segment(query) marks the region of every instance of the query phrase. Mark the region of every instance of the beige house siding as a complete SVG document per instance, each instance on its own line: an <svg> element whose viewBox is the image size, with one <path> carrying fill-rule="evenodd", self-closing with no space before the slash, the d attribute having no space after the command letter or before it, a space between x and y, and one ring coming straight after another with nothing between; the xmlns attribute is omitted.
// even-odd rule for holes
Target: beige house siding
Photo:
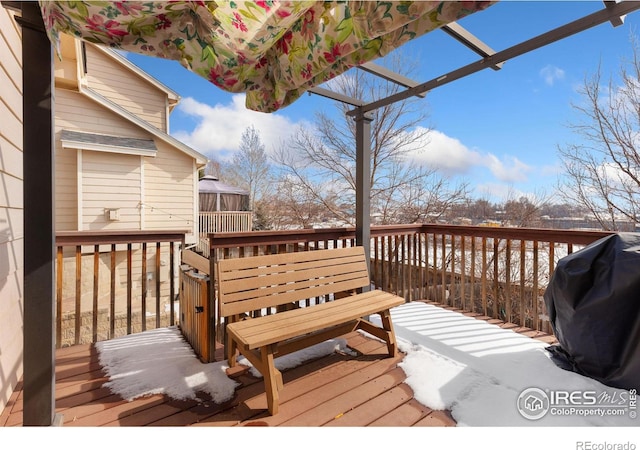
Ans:
<svg viewBox="0 0 640 450"><path fill-rule="evenodd" d="M94 62L88 66L88 85L93 91L122 108L122 113L112 110L113 106L100 104L100 97L91 98L80 92L62 87L56 87L56 117L55 121L56 143L56 227L57 231L116 229L179 229L188 231L187 242L194 243L197 232L197 169L193 155L184 152L127 118L127 113L140 112L137 117L149 121L144 112L153 108L129 101L127 96L135 97L134 92L147 99L164 99L162 109L157 102L155 109L166 110L167 94L133 72L124 69L118 61L110 61L109 55L89 45L87 47L87 59ZM63 148L60 139L61 130L153 140L157 149L156 156L138 156L116 153ZM109 220L108 209L117 209L119 217L115 220ZM110 68L111 76L103 75L110 72L104 68ZM97 78L105 85L100 88ZM91 74L99 71L99 76Z"/></svg>
<svg viewBox="0 0 640 450"><path fill-rule="evenodd" d="M86 202L94 208L98 207L96 197L86 197L82 183L89 182L88 191L94 190L98 180L87 181L78 168L85 168L81 165L86 159L91 170L91 162L99 152L84 151L61 147L60 134L63 129L75 131L149 139L149 135L144 131L77 92L64 89L56 89L55 130L56 141L55 220L57 231L69 231L108 228L120 229L125 228L140 229L139 210L136 220L129 217L126 220L113 225L104 221L104 208L100 220L95 209L90 212L84 211L81 218L79 218L78 204ZM99 155L106 166L96 169L105 172L105 176L111 178L115 177L114 172L132 170L120 166L124 161L135 159L139 171L140 157L128 155L116 155L108 153L103 153ZM138 174L138 180L136 206L140 200L140 179ZM119 178L127 178L123 173ZM125 166L131 162L124 162Z"/></svg>
<svg viewBox="0 0 640 450"><path fill-rule="evenodd" d="M185 229L195 236L197 224L197 190L197 171L193 157L175 148L81 94L67 89L56 89L56 118L55 125L57 152L56 161L56 229L60 231L110 229ZM157 150L155 157L129 155L62 148L59 135L62 129L75 131L154 140ZM117 221L107 221L104 209L119 209L120 217ZM83 205L82 218L78 219L78 201Z"/></svg>
<svg viewBox="0 0 640 450"><path fill-rule="evenodd" d="M146 229L185 229L192 233L197 233L197 223L194 224L194 211L198 211L195 203L198 195L194 195L194 159L164 143L156 142L158 146L158 152L155 158L145 158L144 175L145 184L144 203L144 221Z"/></svg>
<svg viewBox="0 0 640 450"><path fill-rule="evenodd" d="M116 158L111 153L88 151L84 150L82 154L82 169L79 174L82 197L82 230L125 229L141 229L140 214L141 194L142 190L141 181L141 157L136 155L120 155ZM119 217L115 220L110 220L107 215L107 210L116 210Z"/></svg>
<svg viewBox="0 0 640 450"><path fill-rule="evenodd" d="M109 111L103 106L87 98L82 94L69 90L55 88L55 121L56 137L61 129L65 129L84 132L135 138L149 139L149 135L137 126Z"/></svg>
<svg viewBox="0 0 640 450"><path fill-rule="evenodd" d="M166 94L129 70L123 70L123 66L90 44L86 44L87 77L87 86L119 105L131 113L146 121L162 131L167 132L167 110L168 106Z"/></svg>
<svg viewBox="0 0 640 450"><path fill-rule="evenodd" d="M23 300L24 258L23 251L24 235L22 151L23 147L22 104L22 56L20 30L13 18L14 13L0 6L0 118L0 184L2 188L0 192L0 317L2 321L0 328L0 412L4 409L10 396L23 373Z"/></svg>
<svg viewBox="0 0 640 450"><path fill-rule="evenodd" d="M55 176L55 222L57 231L69 231L78 229L78 208L77 195L78 191L77 170L77 151L62 148L58 139L56 139Z"/></svg>

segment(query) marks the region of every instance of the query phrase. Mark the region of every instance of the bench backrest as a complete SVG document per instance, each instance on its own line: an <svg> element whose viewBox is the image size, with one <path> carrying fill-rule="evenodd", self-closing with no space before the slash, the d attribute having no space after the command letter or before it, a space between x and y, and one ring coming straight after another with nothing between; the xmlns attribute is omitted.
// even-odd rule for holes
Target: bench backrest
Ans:
<svg viewBox="0 0 640 450"><path fill-rule="evenodd" d="M217 273L220 314L225 317L252 311L289 304L294 302L369 286L370 280L363 248L362 246L344 248L287 253L220 260L217 265Z"/></svg>

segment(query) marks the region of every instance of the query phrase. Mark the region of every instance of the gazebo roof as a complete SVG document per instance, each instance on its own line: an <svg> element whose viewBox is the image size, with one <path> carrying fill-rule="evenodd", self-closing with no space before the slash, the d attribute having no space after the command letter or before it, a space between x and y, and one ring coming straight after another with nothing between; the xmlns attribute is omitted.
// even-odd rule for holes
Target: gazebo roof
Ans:
<svg viewBox="0 0 640 450"><path fill-rule="evenodd" d="M217 177L210 175L206 175L200 179L198 185L199 193L215 193L228 194L249 195L249 191L221 182Z"/></svg>

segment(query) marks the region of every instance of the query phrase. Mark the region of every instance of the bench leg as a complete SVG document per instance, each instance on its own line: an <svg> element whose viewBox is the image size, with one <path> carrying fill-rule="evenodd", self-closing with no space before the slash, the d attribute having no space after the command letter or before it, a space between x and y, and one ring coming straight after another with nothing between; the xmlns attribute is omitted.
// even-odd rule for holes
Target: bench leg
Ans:
<svg viewBox="0 0 640 450"><path fill-rule="evenodd" d="M393 326L391 319L391 315L389 309L380 313L382 323L383 327L387 332L388 339L387 340L387 345L390 358L396 356L397 352L397 345L396 338Z"/></svg>
<svg viewBox="0 0 640 450"><path fill-rule="evenodd" d="M225 348L226 355L229 367L235 367L236 365L237 354L237 350L235 342L232 338L230 333L227 333L227 342Z"/></svg>
<svg viewBox="0 0 640 450"><path fill-rule="evenodd" d="M272 344L261 348L260 355L261 353L262 371L261 371L263 375L269 413L272 415L278 414L279 404L279 392L283 387L283 381L281 372L275 368L274 362L273 349Z"/></svg>

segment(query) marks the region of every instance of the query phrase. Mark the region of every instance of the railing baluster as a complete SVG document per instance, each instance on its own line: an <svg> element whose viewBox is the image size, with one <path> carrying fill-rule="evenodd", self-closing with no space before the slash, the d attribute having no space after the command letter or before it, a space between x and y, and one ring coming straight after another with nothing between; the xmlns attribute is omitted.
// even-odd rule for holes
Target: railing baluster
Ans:
<svg viewBox="0 0 640 450"><path fill-rule="evenodd" d="M371 261L371 277L373 281L375 289L380 289L381 283L381 274L379 266L380 262L380 258L379 237L373 236L370 238L372 239L371 244L372 245L371 250L373 251L373 255ZM350 240L348 240L348 246L351 247L353 246Z"/></svg>
<svg viewBox="0 0 640 450"><path fill-rule="evenodd" d="M505 322L512 322L512 307L511 284L511 239L506 239L505 272L505 317Z"/></svg>
<svg viewBox="0 0 640 450"><path fill-rule="evenodd" d="M393 266L392 255L393 249L392 240L393 238L390 234L387 238L386 258L387 274L387 284L384 289L391 292L395 292L392 285L393 281Z"/></svg>
<svg viewBox="0 0 640 450"><path fill-rule="evenodd" d="M488 315L487 286L487 269L488 271L487 262L487 238L482 236L482 271L481 275L482 305L483 315L486 316Z"/></svg>
<svg viewBox="0 0 640 450"><path fill-rule="evenodd" d="M411 265L412 269L410 272L410 296L409 301L414 301L419 294L420 279L421 281L420 273L419 242L419 232L414 234L410 235L411 243Z"/></svg>
<svg viewBox="0 0 640 450"><path fill-rule="evenodd" d="M81 323L81 307L82 285L82 248L79 244L76 248L76 284L75 307L75 332L74 341L76 345L80 343Z"/></svg>
<svg viewBox="0 0 640 450"><path fill-rule="evenodd" d="M437 288L438 284L438 264L437 260L438 256L437 235L433 232L433 252L432 250L433 258L433 274L432 281L433 285L432 290L434 296L433 300L435 301L437 300L438 290Z"/></svg>
<svg viewBox="0 0 640 450"><path fill-rule="evenodd" d="M424 290L426 278L425 275L425 265L422 261L426 261L425 254L426 248L424 248L425 237L425 233L419 231L416 236L417 238L417 259L416 263L418 280L419 285L418 286L417 299L425 299L425 292Z"/></svg>
<svg viewBox="0 0 640 450"><path fill-rule="evenodd" d="M400 247L398 259L398 264L399 278L401 281L400 292L400 296L406 299L407 297L407 281L406 250L406 241L405 236L399 236Z"/></svg>
<svg viewBox="0 0 640 450"><path fill-rule="evenodd" d="M446 244L445 240L446 234L442 233L440 238L441 268L441 281L440 279L441 286L442 304L448 304L449 298L447 295L447 289L446 276L447 272L446 255Z"/></svg>
<svg viewBox="0 0 640 450"><path fill-rule="evenodd" d="M116 287L115 281L116 279L116 244L111 244L111 251L110 255L111 259L110 270L111 274L110 291L110 338L115 337L115 328L116 306L115 302L116 292L115 293Z"/></svg>
<svg viewBox="0 0 640 450"><path fill-rule="evenodd" d="M461 309L467 310L466 294L466 290L465 288L467 276L466 273L466 236L461 236L461 247L460 282L460 299Z"/></svg>
<svg viewBox="0 0 640 450"><path fill-rule="evenodd" d="M161 257L161 243L156 241L155 266L155 279L156 301L155 309L156 319L156 328L160 328L161 310L161 281L160 277Z"/></svg>
<svg viewBox="0 0 640 450"><path fill-rule="evenodd" d="M493 304L492 302L493 310L493 318L499 318L499 278L499 239L493 237L493 256L492 254L493 262Z"/></svg>
<svg viewBox="0 0 640 450"><path fill-rule="evenodd" d="M62 317L63 309L62 305L63 299L63 274L64 270L63 253L63 246L57 246L56 287L56 348L61 348L62 344Z"/></svg>
<svg viewBox="0 0 640 450"><path fill-rule="evenodd" d="M456 302L457 296L455 295L456 289L456 248L455 237L452 233L451 235L449 235L451 250L451 263L449 283L449 296L451 300L451 306L456 307Z"/></svg>
<svg viewBox="0 0 640 450"><path fill-rule="evenodd" d="M132 252L132 243L128 242L127 245L127 311L126 315L127 327L127 334L132 334L132 292L133 288L132 277L132 259L133 261Z"/></svg>
<svg viewBox="0 0 640 450"><path fill-rule="evenodd" d="M526 308L526 263L527 265L526 256L526 247L527 243L523 238L520 241L520 297L519 306L520 326L526 326L526 314L525 316Z"/></svg>
<svg viewBox="0 0 640 450"><path fill-rule="evenodd" d="M549 242L549 259L548 274L549 278L550 278L554 271L555 263L555 242Z"/></svg>
<svg viewBox="0 0 640 450"><path fill-rule="evenodd" d="M169 304L169 325L175 325L175 307L174 303L175 297L175 280L176 274L175 257L174 252L175 242L171 241L169 244Z"/></svg>
<svg viewBox="0 0 640 450"><path fill-rule="evenodd" d="M147 306L146 302L147 298L147 284L148 280L147 275L147 243L143 241L142 246L142 286L141 309L141 316L142 326L141 330L146 332L146 318Z"/></svg>
<svg viewBox="0 0 640 450"><path fill-rule="evenodd" d="M475 305L476 297L475 299L476 277L476 238L471 236L471 252L470 259L471 257L470 280L470 310L477 313L477 309Z"/></svg>
<svg viewBox="0 0 640 450"><path fill-rule="evenodd" d="M93 289L93 303L92 326L92 336L93 342L98 342L98 326L99 304L98 305L99 291L99 245L94 245L94 266Z"/></svg>
<svg viewBox="0 0 640 450"><path fill-rule="evenodd" d="M533 322L532 327L536 330L540 330L538 304L538 293L539 273L538 269L539 255L539 245L538 241L533 241L533 279L532 302L532 320Z"/></svg>

